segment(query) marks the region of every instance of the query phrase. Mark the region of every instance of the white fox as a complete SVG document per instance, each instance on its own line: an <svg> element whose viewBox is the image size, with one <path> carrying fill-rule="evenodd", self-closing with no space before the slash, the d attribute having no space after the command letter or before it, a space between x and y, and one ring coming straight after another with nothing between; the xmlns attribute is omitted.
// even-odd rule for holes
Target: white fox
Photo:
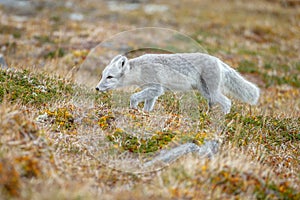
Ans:
<svg viewBox="0 0 300 200"><path fill-rule="evenodd" d="M231 101L224 94L228 93L234 97L242 101L253 105L257 103L260 93L259 88L254 84L244 79L239 73L217 58L203 53L183 53L181 54L146 54L142 56L128 60L126 56L119 55L113 58L109 64L102 73L102 78L96 88L99 91L104 91L120 87L137 85L143 90L133 94L130 99L130 107L136 109L139 103L144 101L144 111L151 111L158 97L168 90L178 91L197 90L208 100L209 107L213 106L216 102L222 106L222 111L226 114L230 112L231 106Z"/></svg>

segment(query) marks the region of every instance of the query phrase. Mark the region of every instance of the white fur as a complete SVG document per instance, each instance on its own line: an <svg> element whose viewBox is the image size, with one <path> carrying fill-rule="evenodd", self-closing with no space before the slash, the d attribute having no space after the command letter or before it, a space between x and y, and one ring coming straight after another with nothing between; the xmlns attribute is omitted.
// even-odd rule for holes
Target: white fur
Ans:
<svg viewBox="0 0 300 200"><path fill-rule="evenodd" d="M223 93L228 93L244 102L253 105L257 103L260 93L258 87L252 83L244 79L240 74L217 58L206 54L198 53L186 53L184 54L148 54L129 60L124 56L119 55L115 57L105 69L102 74L102 78L96 88L97 90L102 91L127 86L136 85L142 88L142 91L132 95L130 99L130 104L131 108L137 108L138 103L145 101L144 110L149 112L153 109L156 99L167 90L179 91L198 90L208 101L210 106L216 103L220 104L225 115L230 112L231 102Z"/></svg>

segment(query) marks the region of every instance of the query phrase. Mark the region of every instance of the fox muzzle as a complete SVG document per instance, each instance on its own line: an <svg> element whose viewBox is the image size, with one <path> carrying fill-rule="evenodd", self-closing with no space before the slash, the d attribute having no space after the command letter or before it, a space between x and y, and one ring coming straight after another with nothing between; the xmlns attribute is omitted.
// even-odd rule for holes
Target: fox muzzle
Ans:
<svg viewBox="0 0 300 200"><path fill-rule="evenodd" d="M97 86L95 89L97 90L95 91L104 92L108 90L108 88L102 88Z"/></svg>

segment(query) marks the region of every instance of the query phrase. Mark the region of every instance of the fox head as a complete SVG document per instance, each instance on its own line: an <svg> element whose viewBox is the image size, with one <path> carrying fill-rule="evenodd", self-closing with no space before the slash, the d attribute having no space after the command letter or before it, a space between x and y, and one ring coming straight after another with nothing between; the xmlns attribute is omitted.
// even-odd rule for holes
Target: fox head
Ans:
<svg viewBox="0 0 300 200"><path fill-rule="evenodd" d="M127 57L120 55L118 55L112 59L109 65L104 69L102 73L102 77L99 83L96 87L96 90L99 91L105 91L116 88L122 85L121 81L126 72L129 70L129 65Z"/></svg>

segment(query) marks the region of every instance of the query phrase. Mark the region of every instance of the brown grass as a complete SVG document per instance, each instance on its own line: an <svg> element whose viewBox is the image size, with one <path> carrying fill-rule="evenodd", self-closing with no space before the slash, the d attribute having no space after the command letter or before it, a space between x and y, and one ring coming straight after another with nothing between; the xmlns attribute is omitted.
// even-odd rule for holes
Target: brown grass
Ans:
<svg viewBox="0 0 300 200"><path fill-rule="evenodd" d="M299 12L300 7L287 1L223 1L219 0L201 1L192 0L176 1L151 1L151 3L168 5L169 10L163 13L145 13L142 8L147 5L148 1L141 4L139 9L131 11L126 10L110 11L106 2L74 0L72 6L68 7L64 4L50 1L37 1L39 6L28 14L17 17L18 9L0 6L0 49L9 67L17 69L16 73L1 70L0 83L0 199L300 199L300 193L300 123L300 98L299 37L300 33ZM72 79L71 69L80 65L94 46L112 35L125 30L145 26L156 26L175 29L192 37L207 49L209 53L219 57L238 70L250 80L258 84L262 92L259 104L253 108L235 101L231 113L225 117L221 117L216 110L206 115L207 108L205 102L197 96L192 96L200 101L186 113L187 104L181 94L168 94L164 97L160 98L154 112L149 114L128 109L128 93L116 92L104 95L99 95L75 85ZM108 161L116 160L117 165L125 164L129 169L135 160L123 159L126 152L105 139L119 128L127 127L127 133L136 134L146 130L151 133L162 131L165 127L177 133L170 146L196 140L200 133L210 138L217 138L221 143L219 152L212 158L200 158L195 155L187 155L159 171L139 174L124 171L122 167L110 167ZM78 12L85 14L82 22L69 19L69 13ZM44 93L40 86L48 88L50 92ZM111 155L112 150L117 154Z"/></svg>

